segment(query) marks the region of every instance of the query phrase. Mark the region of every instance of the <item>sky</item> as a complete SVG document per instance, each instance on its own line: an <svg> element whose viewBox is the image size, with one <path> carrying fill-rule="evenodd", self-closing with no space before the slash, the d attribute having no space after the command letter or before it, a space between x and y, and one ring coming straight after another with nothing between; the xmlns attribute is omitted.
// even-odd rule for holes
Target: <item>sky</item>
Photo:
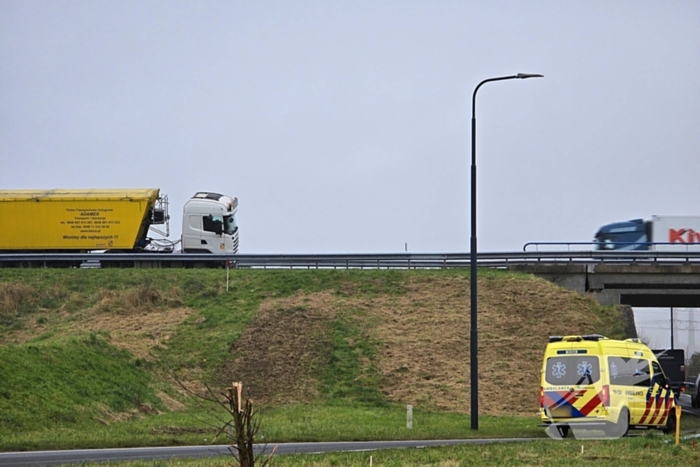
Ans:
<svg viewBox="0 0 700 467"><path fill-rule="evenodd" d="M601 224L659 214L696 215L700 166L700 3L695 1L531 1L199 1L64 1L2 0L0 8L0 186L9 189L52 188L159 188L170 197L171 235L179 238L182 206L196 191L213 191L239 197L240 253L318 253L467 252L469 248L471 101L474 88L483 79L520 73L541 73L546 78L486 83L477 94L478 243L480 251L519 251L526 242L588 242Z"/></svg>
<svg viewBox="0 0 700 467"><path fill-rule="evenodd" d="M0 187L7 189L94 188L160 188L170 200L171 237L179 238L182 206L196 191L212 191L239 197L240 253L419 253L468 252L470 231L470 157L472 92L482 79L537 72L545 78L487 83L477 93L478 246L480 251L520 251L527 242L589 242L601 224L656 215L697 215L700 133L700 2L694 1L385 1L252 1L104 0L66 1L2 0L0 6ZM639 324L654 329L654 316Z"/></svg>
<svg viewBox="0 0 700 467"><path fill-rule="evenodd" d="M635 314L638 336L652 348L657 349L671 348L671 329L670 308L663 309L636 309ZM700 310L689 308L673 308L673 348L685 350L687 359L694 353L700 352Z"/></svg>

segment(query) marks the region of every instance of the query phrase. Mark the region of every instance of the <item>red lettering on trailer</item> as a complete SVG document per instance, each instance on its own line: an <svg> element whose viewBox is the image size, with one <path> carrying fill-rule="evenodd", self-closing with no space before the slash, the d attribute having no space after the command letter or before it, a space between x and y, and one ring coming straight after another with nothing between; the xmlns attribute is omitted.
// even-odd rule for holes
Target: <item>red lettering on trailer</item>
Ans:
<svg viewBox="0 0 700 467"><path fill-rule="evenodd" d="M700 243L700 232L697 232L692 229L669 229L669 243L681 243L685 244L696 243Z"/></svg>
<svg viewBox="0 0 700 467"><path fill-rule="evenodd" d="M680 230L673 229L669 229L669 242L672 243L685 243L684 239L682 237L683 234L685 234L686 229L678 229Z"/></svg>

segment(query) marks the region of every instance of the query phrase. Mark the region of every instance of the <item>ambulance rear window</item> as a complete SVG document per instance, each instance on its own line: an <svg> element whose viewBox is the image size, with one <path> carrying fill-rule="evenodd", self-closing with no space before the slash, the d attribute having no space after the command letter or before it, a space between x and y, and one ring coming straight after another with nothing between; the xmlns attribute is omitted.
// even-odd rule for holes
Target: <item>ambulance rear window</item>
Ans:
<svg viewBox="0 0 700 467"><path fill-rule="evenodd" d="M600 370L598 357L589 355L557 355L547 359L545 380L548 384L555 385L579 385L592 384L598 381L600 377Z"/></svg>

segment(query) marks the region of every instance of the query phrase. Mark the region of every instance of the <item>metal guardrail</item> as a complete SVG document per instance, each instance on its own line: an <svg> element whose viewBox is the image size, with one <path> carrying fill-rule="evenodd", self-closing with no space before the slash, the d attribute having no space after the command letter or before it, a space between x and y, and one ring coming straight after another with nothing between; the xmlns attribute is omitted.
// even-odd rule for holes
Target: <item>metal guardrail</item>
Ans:
<svg viewBox="0 0 700 467"><path fill-rule="evenodd" d="M540 251L540 248L547 248L543 251L589 251L596 250L597 242L528 242L523 245L523 251ZM530 249L534 246L534 250Z"/></svg>
<svg viewBox="0 0 700 467"><path fill-rule="evenodd" d="M75 254L69 253L45 254L0 254L0 264L20 264L49 267L70 264L96 265L100 264L109 265L156 263L176 265L203 265L230 262L234 267L247 268L336 269L419 268L453 268L470 267L470 253L417 254L413 253L379 254L241 254L228 256L207 254L125 253ZM506 268L516 265L609 264L700 265L700 252L684 252L619 251L547 251L489 252L477 253L478 267Z"/></svg>
<svg viewBox="0 0 700 467"><path fill-rule="evenodd" d="M698 249L700 244L696 243L660 242L616 242L604 243L592 241L594 242L528 242L523 245L523 251L528 251L529 247L534 247L535 251L540 251L540 248L547 248L551 251L587 251L594 250L599 251L635 251L635 252L652 250L658 246L671 246L674 251L688 252L692 249ZM611 248L597 250L600 245L605 245L609 247L616 246L615 250ZM637 248L644 245L645 249ZM558 248L559 250L552 249L552 247ZM628 247L638 247L636 248L626 248Z"/></svg>

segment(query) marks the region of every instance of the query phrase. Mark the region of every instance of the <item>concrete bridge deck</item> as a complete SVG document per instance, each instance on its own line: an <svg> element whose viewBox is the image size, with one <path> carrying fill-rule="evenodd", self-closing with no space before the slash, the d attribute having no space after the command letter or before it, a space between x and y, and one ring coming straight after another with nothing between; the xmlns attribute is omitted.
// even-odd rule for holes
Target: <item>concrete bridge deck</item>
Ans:
<svg viewBox="0 0 700 467"><path fill-rule="evenodd" d="M602 263L598 264L547 264L513 265L508 269L527 272L546 279L568 289L584 294L591 294L599 303L607 305L629 305L635 307L675 307L700 308L700 265L692 264L628 264L620 265Z"/></svg>

